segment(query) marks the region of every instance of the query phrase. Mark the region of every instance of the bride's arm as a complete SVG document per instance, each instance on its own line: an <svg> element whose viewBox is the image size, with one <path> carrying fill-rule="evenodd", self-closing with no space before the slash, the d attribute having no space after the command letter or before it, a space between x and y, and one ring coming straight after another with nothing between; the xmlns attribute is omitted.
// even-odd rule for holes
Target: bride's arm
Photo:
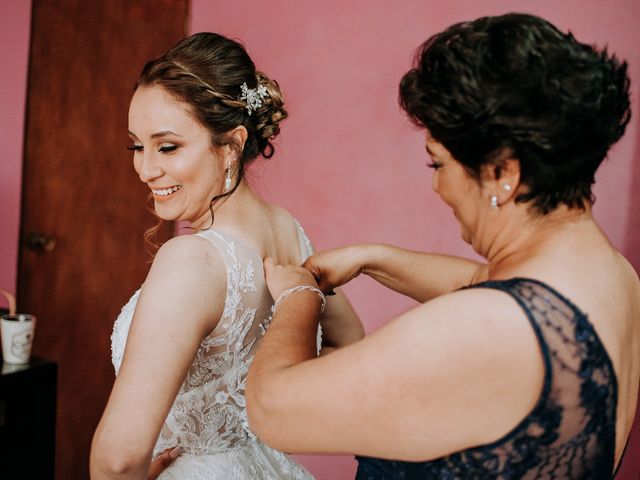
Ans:
<svg viewBox="0 0 640 480"><path fill-rule="evenodd" d="M324 355L337 349L351 344L364 338L364 329L358 315L343 292L335 288L334 295L327 297L327 303L326 308L320 320L320 324L322 331L322 347L320 351L320 355ZM306 260L314 253L314 249L310 240L299 223L295 221L297 229L299 242L301 246L301 250L302 260Z"/></svg>
<svg viewBox="0 0 640 480"><path fill-rule="evenodd" d="M139 298L129 333L122 363L107 405L93 438L90 465L92 479L146 479L154 446L162 426L203 338L212 331L221 316L226 290L226 276L223 260L205 239L194 236L184 236L172 239L160 249L154 261Z"/></svg>
<svg viewBox="0 0 640 480"><path fill-rule="evenodd" d="M320 323L322 328L322 348L319 354L323 355L342 347L349 345L360 340L364 337L364 329L358 315L355 311L345 295L341 290L336 289L334 296L327 297L327 303L326 308L321 317Z"/></svg>

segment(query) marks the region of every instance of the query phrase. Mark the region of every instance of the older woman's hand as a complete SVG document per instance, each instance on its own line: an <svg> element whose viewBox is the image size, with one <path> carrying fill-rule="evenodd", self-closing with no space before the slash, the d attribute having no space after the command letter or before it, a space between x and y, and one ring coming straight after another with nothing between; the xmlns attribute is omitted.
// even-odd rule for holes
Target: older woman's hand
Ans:
<svg viewBox="0 0 640 480"><path fill-rule="evenodd" d="M318 286L311 273L306 269L300 266L290 265L277 265L272 258L266 257L264 260L264 265L265 279L270 292L273 298L277 299L280 294L286 290L295 286L306 285L314 287Z"/></svg>
<svg viewBox="0 0 640 480"><path fill-rule="evenodd" d="M366 245L354 245L346 247L329 250L315 254L310 257L304 262L303 267L310 271L317 282L321 290L326 293L331 292L334 288L345 284L363 272L365 264L364 262Z"/></svg>

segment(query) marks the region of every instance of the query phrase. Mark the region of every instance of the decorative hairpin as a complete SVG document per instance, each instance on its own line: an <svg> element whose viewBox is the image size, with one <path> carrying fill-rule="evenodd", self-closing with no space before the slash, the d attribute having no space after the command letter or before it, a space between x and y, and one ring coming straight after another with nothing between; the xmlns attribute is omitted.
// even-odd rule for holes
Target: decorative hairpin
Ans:
<svg viewBox="0 0 640 480"><path fill-rule="evenodd" d="M249 88L245 81L241 86L241 95L238 99L246 101L246 108L249 115L263 105L263 99L267 97L268 93L266 87L263 85L259 85L255 88Z"/></svg>

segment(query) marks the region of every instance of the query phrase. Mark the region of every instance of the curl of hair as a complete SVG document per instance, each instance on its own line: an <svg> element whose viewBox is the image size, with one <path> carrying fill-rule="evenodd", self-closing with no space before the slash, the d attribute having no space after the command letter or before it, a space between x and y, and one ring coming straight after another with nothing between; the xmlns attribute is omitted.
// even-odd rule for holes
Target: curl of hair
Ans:
<svg viewBox="0 0 640 480"><path fill-rule="evenodd" d="M278 84L275 80L270 79L263 72L257 71L256 76L258 80L258 85L263 85L267 90L268 95L263 101L263 105L254 113L255 119L255 128L258 148L264 158L269 158L274 154L274 149L271 141L279 134L280 130L279 123L286 118L288 114L284 108L284 100Z"/></svg>
<svg viewBox="0 0 640 480"><path fill-rule="evenodd" d="M154 225L150 227L144 232L143 237L146 252L149 256L149 261L152 261L155 256L161 245L156 241L158 232L159 232L164 222L162 218L156 216L157 221ZM148 209L151 213L155 215L155 212L153 206L153 195L149 194L147 199L148 205L147 204Z"/></svg>
<svg viewBox="0 0 640 480"><path fill-rule="evenodd" d="M581 209L594 200L591 189L596 171L610 148L623 134L630 117L629 84L626 62L621 62L614 56L577 41L571 33L563 33L542 18L524 14L509 14L496 17L483 17L471 22L458 23L428 39L416 52L413 68L401 79L398 101L414 123L427 128L431 136L445 146L457 160L478 178L483 165L490 163L498 165L505 158L516 158L520 164L522 182L528 186L528 192L518 195L517 202L529 202L541 213L548 213L561 204Z"/></svg>

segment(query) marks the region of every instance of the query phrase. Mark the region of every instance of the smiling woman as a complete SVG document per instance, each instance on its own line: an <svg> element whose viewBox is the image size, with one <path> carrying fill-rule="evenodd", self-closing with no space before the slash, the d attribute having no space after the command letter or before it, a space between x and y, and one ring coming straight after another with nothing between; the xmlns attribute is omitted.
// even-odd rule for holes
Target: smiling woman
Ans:
<svg viewBox="0 0 640 480"><path fill-rule="evenodd" d="M132 99L129 114L129 134L134 143L129 149L134 151L134 167L142 182L146 183L152 192L156 214L164 220L188 220L193 228L200 229L211 219L210 201L230 189L225 184L225 177L234 178L233 169L237 169L236 161L232 161L228 147L219 147L211 145L211 136L206 128L197 121L192 108L188 103L178 101L165 88L156 85L139 87ZM247 135L246 128L239 126L226 134L240 145L244 145Z"/></svg>
<svg viewBox="0 0 640 480"><path fill-rule="evenodd" d="M107 406L93 438L90 470L94 479L117 478L206 479L309 479L310 474L286 455L262 444L249 429L246 417L244 391L246 374L256 348L270 321L273 300L266 286L262 269L262 257L270 256L284 263L300 263L311 254L311 244L300 226L285 209L260 200L243 178L246 164L259 156L270 158L274 152L271 142L286 114L278 84L256 69L241 44L213 33L200 33L183 40L165 55L145 66L129 109L129 132L135 170L151 191L156 215L163 220L188 221L195 233L174 238L160 248L142 288L136 292L117 318L112 335L112 357L117 377ZM323 322L322 352L353 342L363 336L360 322L342 293L330 300Z"/></svg>

